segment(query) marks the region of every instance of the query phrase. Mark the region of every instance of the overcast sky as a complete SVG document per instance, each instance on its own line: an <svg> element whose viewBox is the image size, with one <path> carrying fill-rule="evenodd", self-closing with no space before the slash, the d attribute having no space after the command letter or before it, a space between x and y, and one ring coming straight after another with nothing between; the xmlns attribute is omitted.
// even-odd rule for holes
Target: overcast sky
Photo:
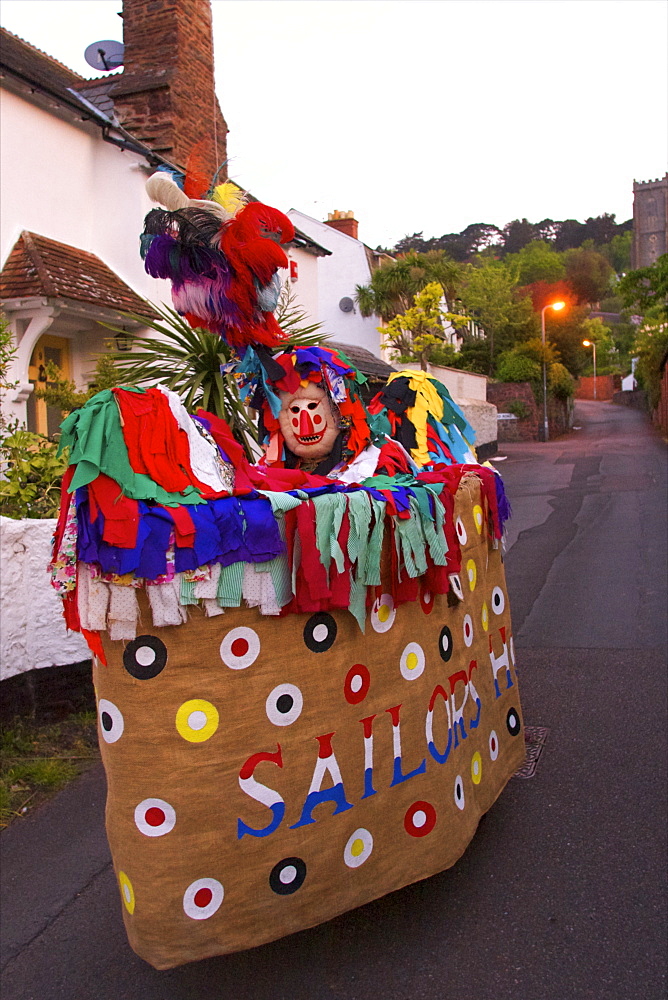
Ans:
<svg viewBox="0 0 668 1000"><path fill-rule="evenodd" d="M334 209L353 210L360 224L359 236L369 245L391 246L405 234L423 231L426 237L459 231L472 222L489 222L501 226L513 219L581 219L611 211L620 222L632 216L632 181L662 177L668 160L668 74L667 69L668 5L662 0L213 0L217 93L229 127L229 175L260 198L284 210L294 207L321 220ZM122 37L121 0L1 0L1 24L87 77L99 75L85 64L82 52L91 41Z"/></svg>

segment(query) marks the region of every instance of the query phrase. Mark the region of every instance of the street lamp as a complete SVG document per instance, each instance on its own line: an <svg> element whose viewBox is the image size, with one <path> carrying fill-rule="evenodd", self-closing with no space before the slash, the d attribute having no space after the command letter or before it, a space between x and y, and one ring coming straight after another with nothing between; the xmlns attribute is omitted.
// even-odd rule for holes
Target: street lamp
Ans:
<svg viewBox="0 0 668 1000"><path fill-rule="evenodd" d="M543 352L542 372L543 382L543 441L547 442L549 439L549 428L547 402L547 377L546 354L546 340L545 317L546 310L550 308L556 311L563 309L566 304L562 301L558 301L544 306L541 311L541 333Z"/></svg>
<svg viewBox="0 0 668 1000"><path fill-rule="evenodd" d="M586 347L593 347L593 377L594 381L593 388L593 396L594 400L597 400L597 388L596 361L596 343L588 340L583 340L582 344Z"/></svg>

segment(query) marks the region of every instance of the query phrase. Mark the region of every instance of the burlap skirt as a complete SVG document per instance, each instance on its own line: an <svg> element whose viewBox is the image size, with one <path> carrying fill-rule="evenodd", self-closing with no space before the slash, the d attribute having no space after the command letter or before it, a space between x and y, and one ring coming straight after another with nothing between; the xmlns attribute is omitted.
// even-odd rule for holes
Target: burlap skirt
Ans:
<svg viewBox="0 0 668 1000"><path fill-rule="evenodd" d="M475 495L460 489L455 513L461 520L462 568L452 594L394 607L388 594L379 594L367 617L365 634L347 611L265 618L255 609L228 609L224 615L207 619L196 606L183 626L154 629L144 604L142 634L130 643L104 641L108 665L94 664L102 753L108 781L107 827L129 942L137 953L158 969L258 945L316 924L453 865L467 847L481 819L525 757L508 601L500 550L488 537Z"/></svg>

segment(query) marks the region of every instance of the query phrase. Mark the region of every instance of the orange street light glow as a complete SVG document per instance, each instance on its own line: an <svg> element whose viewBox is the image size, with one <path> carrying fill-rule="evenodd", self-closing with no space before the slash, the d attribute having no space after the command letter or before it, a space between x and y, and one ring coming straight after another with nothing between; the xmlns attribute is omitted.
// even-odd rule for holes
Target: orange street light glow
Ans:
<svg viewBox="0 0 668 1000"><path fill-rule="evenodd" d="M592 342L588 340L583 340L582 342L583 346L592 346Z"/></svg>
<svg viewBox="0 0 668 1000"><path fill-rule="evenodd" d="M551 308L553 308L553 310L558 311L564 308L565 306L565 302L561 301L556 302L551 304Z"/></svg>

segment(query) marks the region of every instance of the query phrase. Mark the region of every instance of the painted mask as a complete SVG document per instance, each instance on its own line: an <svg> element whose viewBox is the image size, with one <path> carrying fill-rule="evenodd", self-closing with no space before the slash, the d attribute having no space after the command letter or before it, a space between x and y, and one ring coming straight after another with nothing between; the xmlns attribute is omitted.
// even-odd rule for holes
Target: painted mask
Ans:
<svg viewBox="0 0 668 1000"><path fill-rule="evenodd" d="M278 418L283 437L289 450L302 459L323 459L332 451L339 429L339 416L323 389L310 381L306 386L300 386L295 393L280 393L282 408Z"/></svg>

